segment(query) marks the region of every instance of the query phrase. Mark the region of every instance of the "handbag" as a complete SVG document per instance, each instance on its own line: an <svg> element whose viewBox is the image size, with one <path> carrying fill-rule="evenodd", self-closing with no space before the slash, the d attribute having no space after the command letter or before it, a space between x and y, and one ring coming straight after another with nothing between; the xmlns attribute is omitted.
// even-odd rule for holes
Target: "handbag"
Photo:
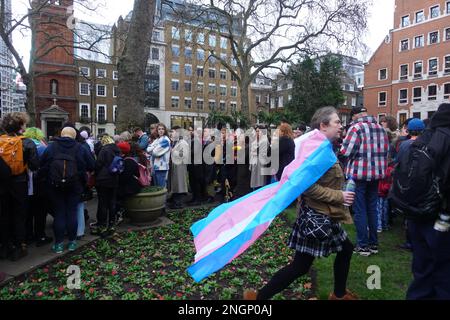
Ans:
<svg viewBox="0 0 450 320"><path fill-rule="evenodd" d="M305 211L302 207L303 213L300 218L300 235L308 239L320 240L324 240L328 238L332 235L332 223L331 219L327 216L316 212L308 207Z"/></svg>

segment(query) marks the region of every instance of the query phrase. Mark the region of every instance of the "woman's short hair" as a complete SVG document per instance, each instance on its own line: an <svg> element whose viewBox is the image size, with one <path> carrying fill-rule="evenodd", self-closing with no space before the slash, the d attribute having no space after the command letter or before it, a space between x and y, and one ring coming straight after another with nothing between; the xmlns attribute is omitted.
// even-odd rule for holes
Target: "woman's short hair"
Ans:
<svg viewBox="0 0 450 320"><path fill-rule="evenodd" d="M21 112L15 112L7 114L3 117L3 119L1 125L1 126L6 133L18 133L21 129L23 125L29 123L30 119L30 118L27 113Z"/></svg>
<svg viewBox="0 0 450 320"><path fill-rule="evenodd" d="M162 123L158 123L156 128L157 128L158 131L159 127L163 127L164 129L164 135L167 136L168 136L168 131L166 126L164 126L166 125Z"/></svg>
<svg viewBox="0 0 450 320"><path fill-rule="evenodd" d="M398 124L396 118L392 116L384 116L380 118L380 123L382 122L386 122L387 124L387 128L388 128L393 132L397 130L398 128Z"/></svg>
<svg viewBox="0 0 450 320"><path fill-rule="evenodd" d="M322 124L329 125L331 118L333 114L337 114L337 112L336 108L329 106L325 107L323 107L317 110L313 116L311 120L311 128L314 129L320 129L320 125Z"/></svg>

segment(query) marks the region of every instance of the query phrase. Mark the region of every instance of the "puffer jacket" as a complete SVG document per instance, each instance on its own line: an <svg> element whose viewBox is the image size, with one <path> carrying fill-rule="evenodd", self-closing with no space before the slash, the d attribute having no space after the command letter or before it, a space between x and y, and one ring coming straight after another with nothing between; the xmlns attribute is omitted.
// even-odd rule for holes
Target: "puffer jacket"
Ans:
<svg viewBox="0 0 450 320"><path fill-rule="evenodd" d="M120 149L114 144L109 144L102 147L99 153L95 166L95 178L97 187L116 188L119 186L119 174L112 174L109 172L109 168L115 156L120 156Z"/></svg>

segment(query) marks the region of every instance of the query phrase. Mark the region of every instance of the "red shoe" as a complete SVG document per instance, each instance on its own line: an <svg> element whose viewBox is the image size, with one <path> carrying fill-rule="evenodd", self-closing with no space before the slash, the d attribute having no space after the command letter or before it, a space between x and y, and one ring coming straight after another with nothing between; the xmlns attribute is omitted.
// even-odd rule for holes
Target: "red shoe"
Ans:
<svg viewBox="0 0 450 320"><path fill-rule="evenodd" d="M257 293L258 295L257 291L253 290L244 290L243 299L244 300L257 300Z"/></svg>
<svg viewBox="0 0 450 320"><path fill-rule="evenodd" d="M359 300L358 296L348 290L346 290L346 294L344 296L340 298L336 297L335 293L334 292L329 295L329 300Z"/></svg>

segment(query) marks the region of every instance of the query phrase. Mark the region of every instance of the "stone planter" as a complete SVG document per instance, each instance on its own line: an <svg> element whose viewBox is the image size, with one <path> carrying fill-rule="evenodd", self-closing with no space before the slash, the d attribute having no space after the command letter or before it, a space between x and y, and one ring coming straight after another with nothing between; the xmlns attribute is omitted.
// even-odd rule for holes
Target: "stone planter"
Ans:
<svg viewBox="0 0 450 320"><path fill-rule="evenodd" d="M148 192L143 192L128 198L125 202L124 206L128 215L132 223L137 223L139 224L144 223L155 222L158 218L162 216L165 210L167 193L167 189L164 189L160 191Z"/></svg>

